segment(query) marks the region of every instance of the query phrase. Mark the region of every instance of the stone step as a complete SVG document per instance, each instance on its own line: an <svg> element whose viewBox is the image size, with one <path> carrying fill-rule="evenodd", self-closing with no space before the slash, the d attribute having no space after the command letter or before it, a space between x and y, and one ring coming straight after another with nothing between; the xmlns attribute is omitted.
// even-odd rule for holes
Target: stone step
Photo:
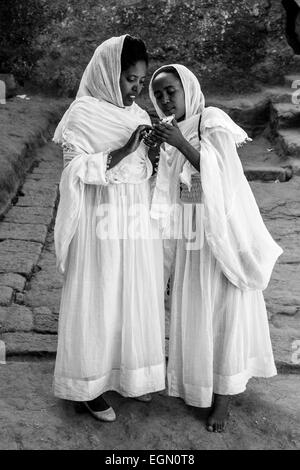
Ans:
<svg viewBox="0 0 300 470"><path fill-rule="evenodd" d="M278 152L280 156L286 159L290 157L300 159L300 132L298 128L292 129L282 129L278 131L278 134L275 140L276 147Z"/></svg>
<svg viewBox="0 0 300 470"><path fill-rule="evenodd" d="M289 158L287 161L288 166L292 169L292 172L293 176L300 176L300 159L294 158Z"/></svg>
<svg viewBox="0 0 300 470"><path fill-rule="evenodd" d="M248 181L275 181L284 182L289 180L292 176L292 172L291 168L278 167L274 166L244 166L244 173Z"/></svg>
<svg viewBox="0 0 300 470"><path fill-rule="evenodd" d="M290 103L272 103L270 107L270 124L273 130L276 130L286 128L300 127L300 104L298 105Z"/></svg>
<svg viewBox="0 0 300 470"><path fill-rule="evenodd" d="M291 316L278 314L271 317L270 328L270 332L275 362L279 372L284 373L291 372L296 373L300 373L300 359L299 326L300 324L298 315Z"/></svg>
<svg viewBox="0 0 300 470"><path fill-rule="evenodd" d="M300 83L300 74L288 74L290 75L285 75L284 79L284 83L287 87L291 88L294 82L299 81Z"/></svg>
<svg viewBox="0 0 300 470"><path fill-rule="evenodd" d="M293 103L293 99L298 102L300 102L300 98L299 93L295 94L296 90L289 87L273 87L271 88L267 88L265 89L265 93L269 96L271 103Z"/></svg>
<svg viewBox="0 0 300 470"><path fill-rule="evenodd" d="M44 334L29 332L10 332L0 335L0 340L4 342L6 349L6 357L15 356L55 356L56 352L57 344L57 334Z"/></svg>
<svg viewBox="0 0 300 470"><path fill-rule="evenodd" d="M300 73L300 55L296 55L298 54L294 55L288 66L287 71L291 74Z"/></svg>

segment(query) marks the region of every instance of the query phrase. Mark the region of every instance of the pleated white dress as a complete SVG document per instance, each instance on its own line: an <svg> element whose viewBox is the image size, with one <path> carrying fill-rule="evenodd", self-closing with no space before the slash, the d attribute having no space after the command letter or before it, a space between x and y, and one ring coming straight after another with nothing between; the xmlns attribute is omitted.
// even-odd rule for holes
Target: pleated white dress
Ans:
<svg viewBox="0 0 300 470"><path fill-rule="evenodd" d="M242 290L234 286L224 275L208 244L204 233L203 246L198 250L187 250L184 239L173 243L176 259L171 295L171 313L168 368L167 373L169 395L183 398L187 404L199 407L211 407L213 394L232 395L243 392L250 377L270 377L276 374L264 299L262 291ZM165 250L170 252L170 242L166 242Z"/></svg>
<svg viewBox="0 0 300 470"><path fill-rule="evenodd" d="M109 390L114 390L125 396L134 397L165 389L164 310L163 256L162 242L155 233L155 223L149 216L151 162L140 152L136 152L107 173L108 185L85 184L81 211L77 227L69 247L64 276L60 307L57 356L54 377L54 392L57 397L78 401L90 400ZM84 157L86 162L90 158L99 165L106 165L106 160L103 155ZM107 239L107 225L111 231ZM86 169L86 178L90 177ZM141 210L137 217L139 206Z"/></svg>
<svg viewBox="0 0 300 470"><path fill-rule="evenodd" d="M239 288L225 276L221 265L208 242L207 232L209 217L208 207L204 204L205 196L202 191L202 203L196 208L195 204L188 204L184 211L178 190L176 200L178 212L182 214L181 224L184 220L183 236L177 240L172 239L164 240L165 283L171 273L169 355L167 371L168 392L170 396L181 397L189 405L200 407L210 407L212 403L213 393L224 395L234 395L245 391L248 380L252 377L271 377L277 374L274 360L269 330L268 319L262 290ZM245 210L245 216L258 225L261 235L263 231L262 222L258 220L258 211L253 213L253 206L248 210L247 202L253 204L249 192L244 196L241 188L239 195ZM229 155L233 155L233 148L225 133L213 134L205 139L213 139L215 147ZM190 167L191 172L197 171L181 157L177 164L177 179L183 165ZM199 145L195 131L189 139L196 149ZM196 232L198 239L198 247L192 244ZM234 239L239 240L239 231L233 232ZM245 191L250 191L247 184L243 183ZM242 212L239 226L243 224ZM224 141L218 141L217 136Z"/></svg>

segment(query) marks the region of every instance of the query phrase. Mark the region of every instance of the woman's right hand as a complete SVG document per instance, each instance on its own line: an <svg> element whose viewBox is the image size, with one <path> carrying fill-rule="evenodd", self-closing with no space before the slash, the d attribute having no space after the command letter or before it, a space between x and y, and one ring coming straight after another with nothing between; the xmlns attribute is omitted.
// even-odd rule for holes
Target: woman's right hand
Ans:
<svg viewBox="0 0 300 470"><path fill-rule="evenodd" d="M152 129L153 128L149 125L139 125L133 133L127 143L125 144L124 149L127 154L133 153L139 146L141 141L143 137L143 131Z"/></svg>
<svg viewBox="0 0 300 470"><path fill-rule="evenodd" d="M136 129L132 134L130 138L126 144L121 148L114 150L110 152L110 160L108 164L108 169L112 168L119 163L122 159L126 157L133 152L138 148L143 137L143 131L150 129L152 129L152 127L148 125L139 125Z"/></svg>

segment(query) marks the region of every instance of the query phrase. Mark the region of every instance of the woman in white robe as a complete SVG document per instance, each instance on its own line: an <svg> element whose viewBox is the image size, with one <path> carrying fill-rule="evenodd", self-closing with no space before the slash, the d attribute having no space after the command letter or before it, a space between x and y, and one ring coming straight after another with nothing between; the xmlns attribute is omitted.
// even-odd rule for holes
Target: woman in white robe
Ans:
<svg viewBox="0 0 300 470"><path fill-rule="evenodd" d="M155 234L155 226L150 217L150 196L149 179L153 173L152 158L142 140L142 132L151 125L150 117L134 101L142 89L147 67L147 54L143 41L127 35L108 39L97 48L83 75L77 96L63 117L55 132L54 140L64 147L64 166L60 183L60 199L54 230L57 268L64 275L60 307L57 355L54 376L54 392L57 397L75 401L82 401L96 418L107 421L115 420L115 412L101 396L105 391L114 390L126 397L138 397L143 401L150 401L149 393L165 389L163 273L162 243Z"/></svg>
<svg viewBox="0 0 300 470"><path fill-rule="evenodd" d="M160 118L173 114L175 118L172 124L160 124L155 127L155 137L163 141L156 185L153 197L152 216L160 220L164 231L165 283L171 275L171 313L168 368L167 373L169 395L183 398L187 404L198 407L212 407L207 422L207 430L220 432L224 430L228 412L229 397L244 391L250 377L272 377L276 373L269 332L268 320L262 291L267 287L274 264L282 250L274 241L265 226L250 187L244 175L236 147L248 139L247 134L223 111L214 107L204 108L204 98L198 81L194 74L182 65L175 64L159 68L153 75L150 85L150 96ZM183 204L180 194L180 185L195 195L194 203ZM200 183L193 188L192 175L200 172Z"/></svg>

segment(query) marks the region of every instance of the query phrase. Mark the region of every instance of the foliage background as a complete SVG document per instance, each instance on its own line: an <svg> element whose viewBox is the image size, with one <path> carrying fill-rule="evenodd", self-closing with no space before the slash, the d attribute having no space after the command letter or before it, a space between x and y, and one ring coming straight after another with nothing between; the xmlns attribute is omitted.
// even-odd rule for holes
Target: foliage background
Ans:
<svg viewBox="0 0 300 470"><path fill-rule="evenodd" d="M151 61L150 72L163 63L181 62L188 66L197 74L206 90L231 91L239 92L254 89L261 83L279 83L293 55L285 37L285 13L280 0L197 0L178 1L156 0L149 1L67 0L50 1L45 0L0 0L0 72L13 72L19 80L29 80L43 89L53 90L57 93L73 96L77 88L81 75L95 48L104 40L112 36L127 33L142 37L147 45Z"/></svg>

